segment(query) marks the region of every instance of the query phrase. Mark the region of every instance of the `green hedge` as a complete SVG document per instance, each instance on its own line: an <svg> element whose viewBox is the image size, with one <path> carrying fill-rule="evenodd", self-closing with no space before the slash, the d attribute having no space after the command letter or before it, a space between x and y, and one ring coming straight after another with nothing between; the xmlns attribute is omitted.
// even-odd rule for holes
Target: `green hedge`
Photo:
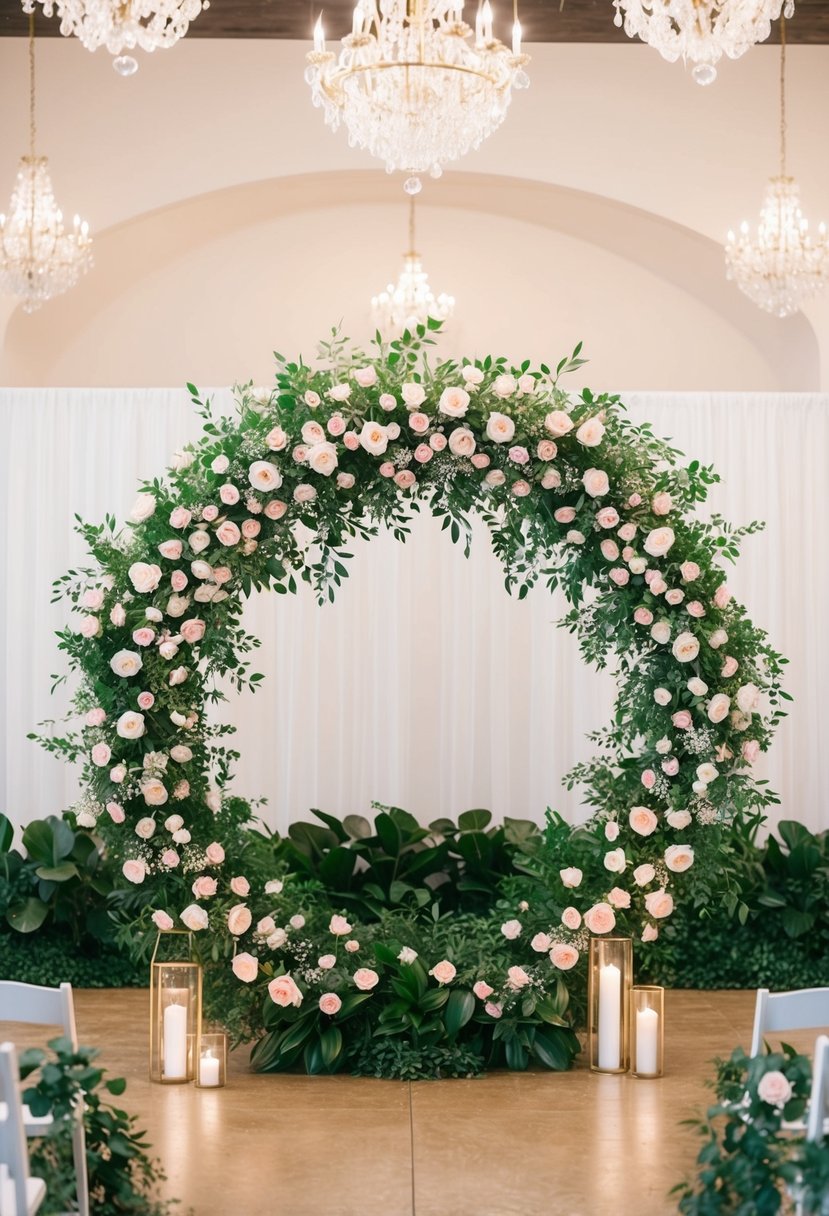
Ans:
<svg viewBox="0 0 829 1216"><path fill-rule="evenodd" d="M79 988L108 988L145 986L148 981L148 970L145 964L137 964L113 947L103 947L96 949L94 943L88 945L86 950L75 945L69 936L60 934L53 929L47 933L21 934L13 932L0 932L0 979L53 986L66 981Z"/></svg>

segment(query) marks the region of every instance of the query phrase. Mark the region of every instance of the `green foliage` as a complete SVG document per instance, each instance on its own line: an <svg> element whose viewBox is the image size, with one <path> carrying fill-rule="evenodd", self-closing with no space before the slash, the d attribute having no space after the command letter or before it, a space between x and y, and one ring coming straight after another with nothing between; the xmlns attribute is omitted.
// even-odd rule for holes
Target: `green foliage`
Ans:
<svg viewBox="0 0 829 1216"><path fill-rule="evenodd" d="M75 829L67 819L54 816L30 822L23 831L24 854L12 848L13 829L6 816L0 814L0 910L9 926L20 933L31 934L41 929L56 930L69 934L76 945L87 939L106 943L114 938L114 925L107 912L107 900L113 886L112 868L106 864L101 843L86 832Z"/></svg>
<svg viewBox="0 0 829 1216"><path fill-rule="evenodd" d="M372 1040L364 1044L351 1062L352 1075L409 1081L455 1078L468 1078L480 1075L485 1070L485 1059L473 1047L463 1043L455 1043L435 1047L425 1052L400 1039L389 1038L380 1040Z"/></svg>
<svg viewBox="0 0 829 1216"><path fill-rule="evenodd" d="M114 946L89 941L77 946L69 934L52 931L23 935L10 931L0 932L0 979L11 979L26 983L52 986L61 982L67 982L78 988L108 988L144 986L148 983L148 968Z"/></svg>
<svg viewBox="0 0 829 1216"><path fill-rule="evenodd" d="M714 1087L717 1100L703 1120L690 1120L704 1141L697 1159L698 1169L695 1182L683 1182L674 1189L682 1216L773 1216L792 1207L792 1198L801 1198L803 1216L819 1216L829 1198L829 1170L825 1148L805 1144L804 1138L784 1129L783 1122L802 1119L810 1093L811 1061L784 1044L782 1051L750 1058L739 1047L728 1060L717 1060ZM780 1096L779 1106L761 1098L763 1078L774 1073Z"/></svg>
<svg viewBox="0 0 829 1216"><path fill-rule="evenodd" d="M46 1181L46 1198L41 1211L47 1216L63 1212L72 1207L75 1195L75 1179L72 1155L72 1112L79 1101L83 1104L91 1209L99 1216L169 1216L172 1204L157 1197L158 1186L166 1180L159 1163L150 1158L144 1132L138 1129L135 1117L105 1101L103 1092L120 1097L127 1085L122 1078L107 1078L105 1071L94 1064L98 1050L82 1047L74 1052L69 1039L59 1038L49 1042L49 1051L31 1048L20 1055L21 1078L29 1081L22 1098L36 1117L52 1113L53 1121L46 1135L30 1143L31 1171Z"/></svg>

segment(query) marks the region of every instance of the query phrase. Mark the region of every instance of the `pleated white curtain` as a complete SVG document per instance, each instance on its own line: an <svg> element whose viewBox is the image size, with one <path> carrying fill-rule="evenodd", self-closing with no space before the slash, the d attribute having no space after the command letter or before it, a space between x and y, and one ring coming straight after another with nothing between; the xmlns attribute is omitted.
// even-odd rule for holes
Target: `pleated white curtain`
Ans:
<svg viewBox="0 0 829 1216"><path fill-rule="evenodd" d="M610 720L612 679L582 667L573 638L553 626L565 606L539 586L522 604L507 597L483 527L477 529L469 562L429 518L421 517L405 547L386 535L353 548L352 572L334 605L319 609L305 586L297 596L256 597L246 608L246 624L263 641L255 664L267 677L256 696L233 697L222 716L239 727L235 742L242 754L235 783L238 793L268 799L261 815L278 828L316 806L336 814L369 811L372 799L404 806L424 820L483 805L496 813L541 818L547 805L581 816L578 792L565 792L559 781L570 766L590 753L584 734ZM52 579L84 560L83 545L72 529L75 512L90 520L129 511L139 477L160 474L174 450L200 431L185 391L160 389L0 390L5 443L0 449L0 569L5 591L0 609L0 806L18 823L69 806L77 790L76 774L25 738L37 722L66 712L66 690L50 696L50 674L64 670L53 634L67 623L64 606L49 604ZM736 523L763 517L768 530L749 541L728 583L790 661L787 687L796 700L762 769L783 799L777 816L797 817L814 828L829 826L829 766L821 762L824 690L829 684L829 650L824 639L829 580L823 535L828 517L829 396L627 393L631 416L670 438L691 458L715 463L724 480L712 493L710 506Z"/></svg>

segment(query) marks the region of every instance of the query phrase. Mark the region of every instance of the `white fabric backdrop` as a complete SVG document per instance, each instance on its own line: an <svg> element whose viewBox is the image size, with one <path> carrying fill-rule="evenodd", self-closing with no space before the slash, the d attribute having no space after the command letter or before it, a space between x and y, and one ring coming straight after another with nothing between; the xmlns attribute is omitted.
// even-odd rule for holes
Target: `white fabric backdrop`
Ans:
<svg viewBox="0 0 829 1216"><path fill-rule="evenodd" d="M485 805L496 813L540 818L547 804L579 816L579 798L558 785L565 770L588 753L584 733L609 719L611 679L582 668L573 638L553 626L564 606L539 587L521 604L508 598L482 528L468 563L430 518L417 521L405 547L385 535L357 549L351 575L333 607L317 608L307 587L296 597L260 597L247 607L247 626L263 640L257 666L267 677L258 695L236 699L224 715L239 727L236 742L243 755L234 787L242 794L267 797L266 820L280 828L315 805L337 814L368 810L371 798L403 805L423 819ZM49 696L50 673L63 670L52 633L66 623L64 607L50 604L50 581L85 555L72 529L74 513L97 521L110 509L120 518L130 509L138 477L161 473L173 450L199 431L185 392L165 389L0 390L6 442L0 450L0 565L5 591L0 610L0 805L17 823L69 806L77 787L73 772L24 737L38 721L64 713L67 695ZM796 700L762 769L784 800L779 814L799 818L814 828L829 826L829 766L821 762L823 689L829 685L829 651L824 638L829 582L823 529L829 516L829 397L816 395L664 394L625 394L635 420L649 420L692 458L715 462L725 482L712 493L712 505L734 523L766 518L767 532L751 539L728 582L791 662L787 687Z"/></svg>

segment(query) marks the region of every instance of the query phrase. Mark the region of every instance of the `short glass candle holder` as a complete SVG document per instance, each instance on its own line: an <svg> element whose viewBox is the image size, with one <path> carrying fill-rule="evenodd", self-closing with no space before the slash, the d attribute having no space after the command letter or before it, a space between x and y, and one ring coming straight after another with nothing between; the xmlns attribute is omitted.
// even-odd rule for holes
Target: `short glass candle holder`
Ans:
<svg viewBox="0 0 829 1216"><path fill-rule="evenodd" d="M216 1088L225 1086L227 1074L227 1035L223 1032L203 1031L199 1037L197 1050L198 1064L195 1083L198 1088Z"/></svg>
<svg viewBox="0 0 829 1216"><path fill-rule="evenodd" d="M632 979L632 938L596 936L590 938L588 961L588 1024L590 1068L595 1071L611 1073L625 1073L629 1067L629 1043L630 991Z"/></svg>
<svg viewBox="0 0 829 1216"><path fill-rule="evenodd" d="M631 1073L638 1078L656 1078L663 1076L664 1064L664 988L657 986L636 985L631 990Z"/></svg>
<svg viewBox="0 0 829 1216"><path fill-rule="evenodd" d="M152 1081L168 1084L192 1081L195 1077L196 1043L201 1024L202 968L192 957L192 937L187 930L171 930L158 933L150 968L150 1077Z"/></svg>

